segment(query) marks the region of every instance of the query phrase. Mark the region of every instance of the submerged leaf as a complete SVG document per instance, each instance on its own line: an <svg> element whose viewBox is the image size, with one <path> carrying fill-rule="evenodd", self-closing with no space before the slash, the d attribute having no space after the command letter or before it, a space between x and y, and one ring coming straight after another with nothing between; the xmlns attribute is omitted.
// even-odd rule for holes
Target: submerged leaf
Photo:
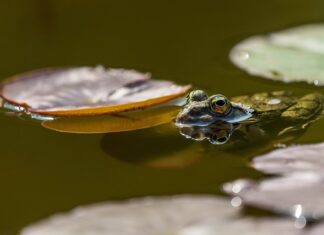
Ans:
<svg viewBox="0 0 324 235"><path fill-rule="evenodd" d="M287 235L297 234L304 235L309 234L308 231L298 231L293 225L292 221L283 218L277 219L269 217L263 218L258 218L240 217L238 208L231 207L230 203L225 199L220 197L202 196L179 196L175 197L156 197L132 200L125 202L111 202L81 207L67 213L53 216L53 217L29 226L22 231L20 235L131 235L191 235L195 234L204 235L272 235L278 232Z"/></svg>
<svg viewBox="0 0 324 235"><path fill-rule="evenodd" d="M258 170L268 174L278 174L277 177L264 179L259 182L248 180L238 180L224 185L225 191L235 196L241 197L244 203L250 205L292 215L296 217L309 217L313 219L324 217L324 201L323 197L324 193L324 144L318 144L294 146L277 150L254 159L252 165ZM296 211L298 208L298 214Z"/></svg>
<svg viewBox="0 0 324 235"><path fill-rule="evenodd" d="M230 54L230 58L233 63L242 69L246 70L250 74L287 82L296 82L303 81L317 85L324 85L324 24L311 24L297 27L281 31L264 36L254 36L241 42L233 48Z"/></svg>
<svg viewBox="0 0 324 235"><path fill-rule="evenodd" d="M102 67L81 67L77 68L69 68L41 70L17 76L4 82L1 87L0 94L6 100L14 104L22 106L27 108L27 112L49 115L60 116L68 116L95 115L107 113L114 113L144 108L169 101L184 95L190 89L191 85L183 86L179 86L172 82L159 80L151 80L149 74L144 74L133 70L115 69L105 69Z"/></svg>
<svg viewBox="0 0 324 235"><path fill-rule="evenodd" d="M155 126L170 122L174 119L179 111L180 107L176 106L164 106L156 108L138 111L128 112L115 114L105 115L86 117L61 117L51 121L42 122L42 126L46 127L46 128L61 132L76 133L104 133L117 132L128 131L152 127Z"/></svg>

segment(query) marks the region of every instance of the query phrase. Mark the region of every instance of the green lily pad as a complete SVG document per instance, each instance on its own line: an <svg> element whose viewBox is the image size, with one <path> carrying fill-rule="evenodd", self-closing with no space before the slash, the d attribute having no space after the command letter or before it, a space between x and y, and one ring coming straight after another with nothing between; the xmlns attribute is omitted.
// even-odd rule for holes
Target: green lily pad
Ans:
<svg viewBox="0 0 324 235"><path fill-rule="evenodd" d="M241 42L232 49L230 53L230 58L233 63L240 68L246 71L250 74L284 82L306 82L317 85L324 85L324 24L312 24L292 28L266 35L253 36Z"/></svg>

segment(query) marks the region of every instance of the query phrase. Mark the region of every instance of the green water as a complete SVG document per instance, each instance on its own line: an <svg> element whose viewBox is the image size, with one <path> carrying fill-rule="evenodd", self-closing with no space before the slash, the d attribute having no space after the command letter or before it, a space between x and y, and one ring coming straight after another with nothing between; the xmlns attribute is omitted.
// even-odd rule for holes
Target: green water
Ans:
<svg viewBox="0 0 324 235"><path fill-rule="evenodd" d="M151 1L145 0L129 1L34 0L24 1L12 0L0 2L1 58L0 78L4 78L22 72L43 67L75 65L105 65L111 67L132 68L145 72L151 72L154 78L173 80L183 84L189 83L210 93L222 93L228 96L272 90L291 90L299 94L315 91L323 92L324 90L304 84L284 84L251 77L234 67L228 60L228 52L233 45L247 36L276 30L304 23L324 21L324 1L298 1L294 0L262 1L255 0L237 1L230 0L218 1ZM251 152L247 154L220 152L217 147L206 144L200 145L179 135L167 125L152 129L106 135L82 135L58 133L10 116L0 115L1 140L0 175L0 235L12 234L28 224L57 212L68 210L78 205L111 199L122 199L136 196L193 193L221 193L220 188L223 183L241 177L260 178L261 174L247 167L247 162L255 153ZM147 163L150 159L161 159L173 155L196 153L200 156L190 167L167 169L149 167ZM323 141L324 120L315 123L293 143L312 143Z"/></svg>

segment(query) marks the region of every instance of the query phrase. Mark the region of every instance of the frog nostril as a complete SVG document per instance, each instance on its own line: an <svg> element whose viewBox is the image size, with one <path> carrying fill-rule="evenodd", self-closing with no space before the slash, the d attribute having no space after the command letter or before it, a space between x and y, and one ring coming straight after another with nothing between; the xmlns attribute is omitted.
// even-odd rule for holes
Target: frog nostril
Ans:
<svg viewBox="0 0 324 235"><path fill-rule="evenodd" d="M200 116L202 111L199 107L194 107L192 108L191 108L190 112L189 110L190 115L195 116Z"/></svg>

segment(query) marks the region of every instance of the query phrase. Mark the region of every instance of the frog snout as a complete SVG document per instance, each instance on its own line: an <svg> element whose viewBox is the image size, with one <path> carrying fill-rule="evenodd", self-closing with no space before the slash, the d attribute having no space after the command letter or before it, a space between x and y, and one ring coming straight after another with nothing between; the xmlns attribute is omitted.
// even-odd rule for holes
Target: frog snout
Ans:
<svg viewBox="0 0 324 235"><path fill-rule="evenodd" d="M191 109L185 109L179 113L179 114L176 120L176 124L183 125L200 126L204 126L208 125L214 121L213 117L206 113L201 111L201 109L193 108Z"/></svg>
<svg viewBox="0 0 324 235"><path fill-rule="evenodd" d="M176 119L176 124L189 124L193 121L191 120L192 118L189 113L188 110L184 110L182 111L178 114L178 115Z"/></svg>

